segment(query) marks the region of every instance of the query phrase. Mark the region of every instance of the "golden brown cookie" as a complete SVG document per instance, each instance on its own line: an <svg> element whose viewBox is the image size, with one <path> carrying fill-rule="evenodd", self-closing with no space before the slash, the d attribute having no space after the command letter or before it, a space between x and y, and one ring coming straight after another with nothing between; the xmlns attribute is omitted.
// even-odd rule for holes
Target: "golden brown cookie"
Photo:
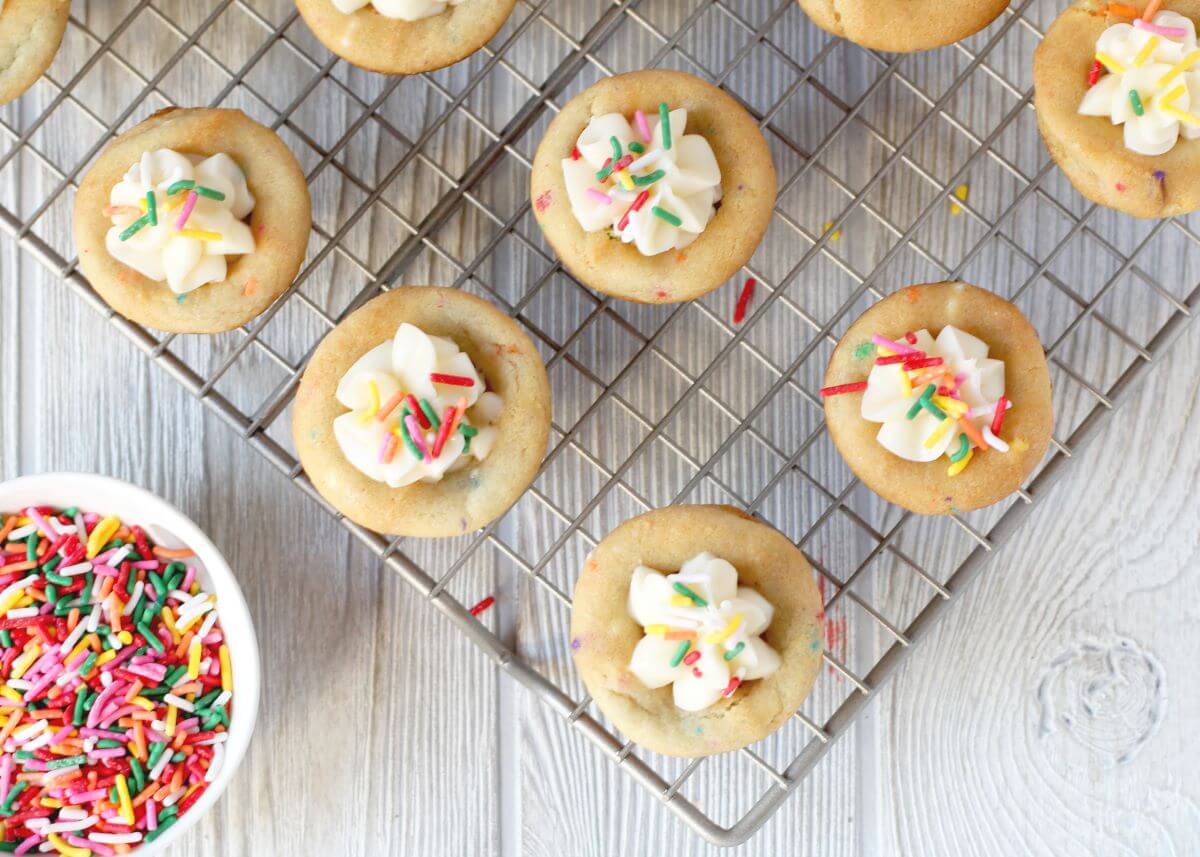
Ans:
<svg viewBox="0 0 1200 857"><path fill-rule="evenodd" d="M459 62L480 49L499 31L514 9L516 0L465 0L460 5L448 7L444 13L414 21L389 18L375 11L370 4L351 13L343 13L333 5L332 0L296 0L296 5L309 28L329 50L356 66L385 74L409 75L441 68Z"/></svg>
<svg viewBox="0 0 1200 857"><path fill-rule="evenodd" d="M822 606L809 562L791 541L769 526L730 506L682 505L655 510L626 521L604 538L586 561L573 595L571 634L574 659L589 693L603 712L628 738L648 749L668 756L695 757L735 750L760 740L778 729L804 702L819 672L822 656L820 637ZM774 606L774 617L761 638L779 654L782 663L774 674L742 684L729 696L698 713L676 708L670 686L649 689L628 669L633 651L644 631L629 614L627 603L632 575L638 565L673 574L688 560L705 550L735 566L740 584L754 589Z"/></svg>
<svg viewBox="0 0 1200 857"><path fill-rule="evenodd" d="M547 448L551 416L549 380L534 344L515 321L487 301L456 289L429 287L400 287L374 298L342 321L320 344L305 370L293 406L293 435L299 457L312 483L326 500L354 522L381 533L422 537L454 537L484 526L507 511L534 480ZM484 461L450 473L436 483L419 482L396 489L368 477L349 463L333 434L333 421L348 410L334 397L341 378L363 354L391 339L404 321L431 335L449 338L469 356L490 390L503 398L504 407L494 425L499 432L494 446Z"/></svg>
<svg viewBox="0 0 1200 857"><path fill-rule="evenodd" d="M1097 39L1107 27L1130 20L1107 13L1110 4L1099 0L1081 0L1063 11L1050 27L1035 54L1034 73L1036 114L1041 135L1054 160L1082 195L1097 203L1142 218L1157 218L1189 213L1200 208L1200 140L1180 140L1165 155L1145 156L1125 147L1123 126L1113 124L1108 117L1080 115L1079 106L1089 86L1088 77L1095 58ZM1169 0L1162 8L1200 22L1200 0ZM1140 9L1146 4L1139 2L1132 5Z"/></svg>
<svg viewBox="0 0 1200 857"><path fill-rule="evenodd" d="M645 303L673 303L694 299L722 285L750 259L762 238L771 218L776 196L776 176L768 146L754 119L731 97L718 88L690 74L666 70L648 70L608 77L575 96L552 121L535 155L530 183L535 216L564 266L585 285L618 298ZM687 110L687 133L702 135L712 147L721 173L722 199L715 215L694 243L682 250L648 256L612 237L609 230L586 233L571 210L561 161L570 156L578 138L593 117L616 112L628 117L638 109L656 116L662 103Z"/></svg>
<svg viewBox="0 0 1200 857"><path fill-rule="evenodd" d="M291 285L304 259L311 225L311 204L305 177L297 161L279 136L235 109L167 108L154 114L113 140L87 172L76 196L74 211L74 235L81 268L93 287L114 310L133 321L168 332L211 333L231 330L258 316ZM241 167L256 203L249 220L256 247L252 254L227 257L227 279L205 285L180 298L163 282L153 281L111 257L104 242L113 220L104 214L112 189L144 153L167 147L183 154L207 156L225 152Z"/></svg>
<svg viewBox="0 0 1200 857"><path fill-rule="evenodd" d="M5 0L0 11L0 104L8 103L26 91L50 66L61 44L69 16L70 0Z"/></svg>
<svg viewBox="0 0 1200 857"><path fill-rule="evenodd" d="M823 384L828 387L865 381L877 357L871 339L876 334L901 342L906 332L924 329L935 335L949 324L981 339L989 348L989 357L1004 361L1005 395L1013 404L1003 420L1002 436L1011 448L1006 454L993 450L979 451L958 475L949 476L945 457L928 462L907 461L887 450L875 439L881 424L862 418L862 393L828 396L823 403L829 432L846 463L863 482L885 500L920 514L944 514L975 509L1000 501L1018 489L1044 455L1050 442L1053 421L1050 379L1045 355L1036 330L1015 305L984 289L956 281L908 286L872 306L850 326L831 356Z"/></svg>
<svg viewBox="0 0 1200 857"><path fill-rule="evenodd" d="M909 0L905 2L874 2L870 0L799 0L801 8L822 29L867 48L891 52L911 52L927 50L957 42L983 29L998 17L1009 4L1007 0L959 0L953 4L939 3L929 0Z"/></svg>

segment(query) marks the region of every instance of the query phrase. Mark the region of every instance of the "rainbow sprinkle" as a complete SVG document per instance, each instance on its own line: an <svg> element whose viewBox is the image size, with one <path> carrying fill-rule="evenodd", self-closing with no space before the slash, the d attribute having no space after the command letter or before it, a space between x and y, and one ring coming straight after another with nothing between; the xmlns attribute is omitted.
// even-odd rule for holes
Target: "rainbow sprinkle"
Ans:
<svg viewBox="0 0 1200 857"><path fill-rule="evenodd" d="M664 102L659 105L659 110L660 128L662 133L663 149L669 151L672 147L672 132L669 119L669 110L667 104Z"/></svg>
<svg viewBox="0 0 1200 857"><path fill-rule="evenodd" d="M74 508L62 510L42 507L0 517L0 665L5 683L0 689L0 851L23 853L53 849L65 855L111 855L159 837L198 801L223 765L232 698L232 672L214 597L200 588L189 550L170 550L152 543L141 528Z"/></svg>

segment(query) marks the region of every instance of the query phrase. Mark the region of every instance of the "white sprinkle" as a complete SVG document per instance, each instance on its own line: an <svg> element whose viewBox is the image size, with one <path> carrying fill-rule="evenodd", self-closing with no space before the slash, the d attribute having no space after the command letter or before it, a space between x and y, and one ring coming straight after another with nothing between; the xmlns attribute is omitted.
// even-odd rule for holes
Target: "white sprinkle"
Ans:
<svg viewBox="0 0 1200 857"><path fill-rule="evenodd" d="M29 739L43 731L47 726L46 720L39 720L34 723L15 731L12 736L16 741L21 742Z"/></svg>
<svg viewBox="0 0 1200 857"><path fill-rule="evenodd" d="M151 780L156 781L160 778L173 753L169 752L163 752L158 761L148 775Z"/></svg>
<svg viewBox="0 0 1200 857"><path fill-rule="evenodd" d="M25 539L29 536L37 533L38 529L34 522L29 524L12 530L7 537L9 541L16 541Z"/></svg>
<svg viewBox="0 0 1200 857"><path fill-rule="evenodd" d="M88 816L82 819L71 821L63 821L52 823L48 823L38 826L37 831L43 835L47 835L51 833L68 832L74 832L84 830L96 824L99 819L95 816ZM27 819L30 823L35 819Z"/></svg>
<svg viewBox="0 0 1200 857"><path fill-rule="evenodd" d="M193 742L193 746L205 746L223 743L228 739L228 732L223 732L221 733L217 733L212 737L201 741Z"/></svg>
<svg viewBox="0 0 1200 857"><path fill-rule="evenodd" d="M164 800L162 804L163 807L169 807L175 804L187 791L187 787L183 786Z"/></svg>
<svg viewBox="0 0 1200 857"><path fill-rule="evenodd" d="M87 631L91 633L95 632L99 624L101 607L99 603L96 603L87 621Z"/></svg>
<svg viewBox="0 0 1200 857"><path fill-rule="evenodd" d="M13 619L30 618L39 614L39 607L33 606L28 607L12 609L8 611L6 615L8 619Z"/></svg>
<svg viewBox="0 0 1200 857"><path fill-rule="evenodd" d="M164 694L163 701L180 709L192 714L195 710L194 704L172 693Z"/></svg>
<svg viewBox="0 0 1200 857"><path fill-rule="evenodd" d="M196 635L197 638L201 640L208 636L218 618L218 612L214 611L209 613Z"/></svg>
<svg viewBox="0 0 1200 857"><path fill-rule="evenodd" d="M65 654L71 651L82 637L86 630L85 623L78 623L74 629L67 635L59 649L61 653Z"/></svg>
<svg viewBox="0 0 1200 857"><path fill-rule="evenodd" d="M88 838L97 843L104 844L133 844L141 841L142 837L142 833L122 833L118 834L97 832L89 835Z"/></svg>
<svg viewBox="0 0 1200 857"><path fill-rule="evenodd" d="M59 569L58 573L65 576L74 576L84 574L93 570L93 563L85 561L77 564Z"/></svg>
<svg viewBox="0 0 1200 857"><path fill-rule="evenodd" d="M983 437L990 447L994 448L1001 453L1007 453L1009 450L1009 444L996 436L991 430L990 426L984 425L981 430Z"/></svg>
<svg viewBox="0 0 1200 857"><path fill-rule="evenodd" d="M129 598L122 612L122 616L130 616L138 603L144 589L144 581L140 579L135 584L134 589Z"/></svg>
<svg viewBox="0 0 1200 857"><path fill-rule="evenodd" d="M640 158L632 162L627 169L631 173L637 172L647 167L652 166L658 162L663 155L663 151L657 149L644 155Z"/></svg>
<svg viewBox="0 0 1200 857"><path fill-rule="evenodd" d="M218 744L213 746L213 755L208 769L204 777L205 781L210 783L214 781L218 774L222 765L224 754L224 749L223 745Z"/></svg>
<svg viewBox="0 0 1200 857"><path fill-rule="evenodd" d="M213 702L211 707L216 707L224 705L231 700L232 692L227 690L221 693Z"/></svg>

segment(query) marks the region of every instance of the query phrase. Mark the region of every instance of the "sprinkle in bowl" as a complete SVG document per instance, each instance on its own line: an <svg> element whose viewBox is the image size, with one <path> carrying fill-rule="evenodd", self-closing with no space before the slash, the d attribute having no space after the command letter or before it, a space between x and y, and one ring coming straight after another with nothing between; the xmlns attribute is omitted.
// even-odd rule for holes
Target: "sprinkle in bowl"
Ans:
<svg viewBox="0 0 1200 857"><path fill-rule="evenodd" d="M0 482L0 583L0 668L0 817L8 850L36 854L46 844L67 855L127 853L139 857L162 853L214 805L233 777L253 735L260 690L259 650L248 608L229 565L202 531L171 504L130 483L93 474L53 473ZM141 542L112 547L118 532L138 526ZM11 533L25 536L31 556L23 563ZM66 518L47 518L50 510L72 510ZM91 544L72 538L82 525ZM132 561L150 548L155 560ZM147 834L131 842L130 827ZM46 539L42 523L59 534Z"/></svg>

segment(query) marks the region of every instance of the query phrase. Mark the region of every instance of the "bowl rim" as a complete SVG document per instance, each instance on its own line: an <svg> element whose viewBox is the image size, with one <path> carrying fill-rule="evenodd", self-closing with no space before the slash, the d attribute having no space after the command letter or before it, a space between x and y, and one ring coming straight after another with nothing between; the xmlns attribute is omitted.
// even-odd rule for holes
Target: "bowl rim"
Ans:
<svg viewBox="0 0 1200 857"><path fill-rule="evenodd" d="M14 502L22 508L47 502L58 503L63 495L73 497L71 502L98 513L104 513L103 503L90 502L86 497L108 492L147 506L146 516L192 549L212 580L214 590L220 587L220 616L223 627L229 620L245 629L244 638L231 654L238 667L237 675L243 685L237 688L238 703L235 708L220 772L197 802L167 831L152 843L141 843L129 852L130 857L149 857L166 849L208 812L224 793L246 753L256 726L261 695L261 657L252 616L238 581L225 557L197 524L170 502L139 486L118 478L91 473L57 471L0 481L0 510ZM22 495L19 501L7 499Z"/></svg>

